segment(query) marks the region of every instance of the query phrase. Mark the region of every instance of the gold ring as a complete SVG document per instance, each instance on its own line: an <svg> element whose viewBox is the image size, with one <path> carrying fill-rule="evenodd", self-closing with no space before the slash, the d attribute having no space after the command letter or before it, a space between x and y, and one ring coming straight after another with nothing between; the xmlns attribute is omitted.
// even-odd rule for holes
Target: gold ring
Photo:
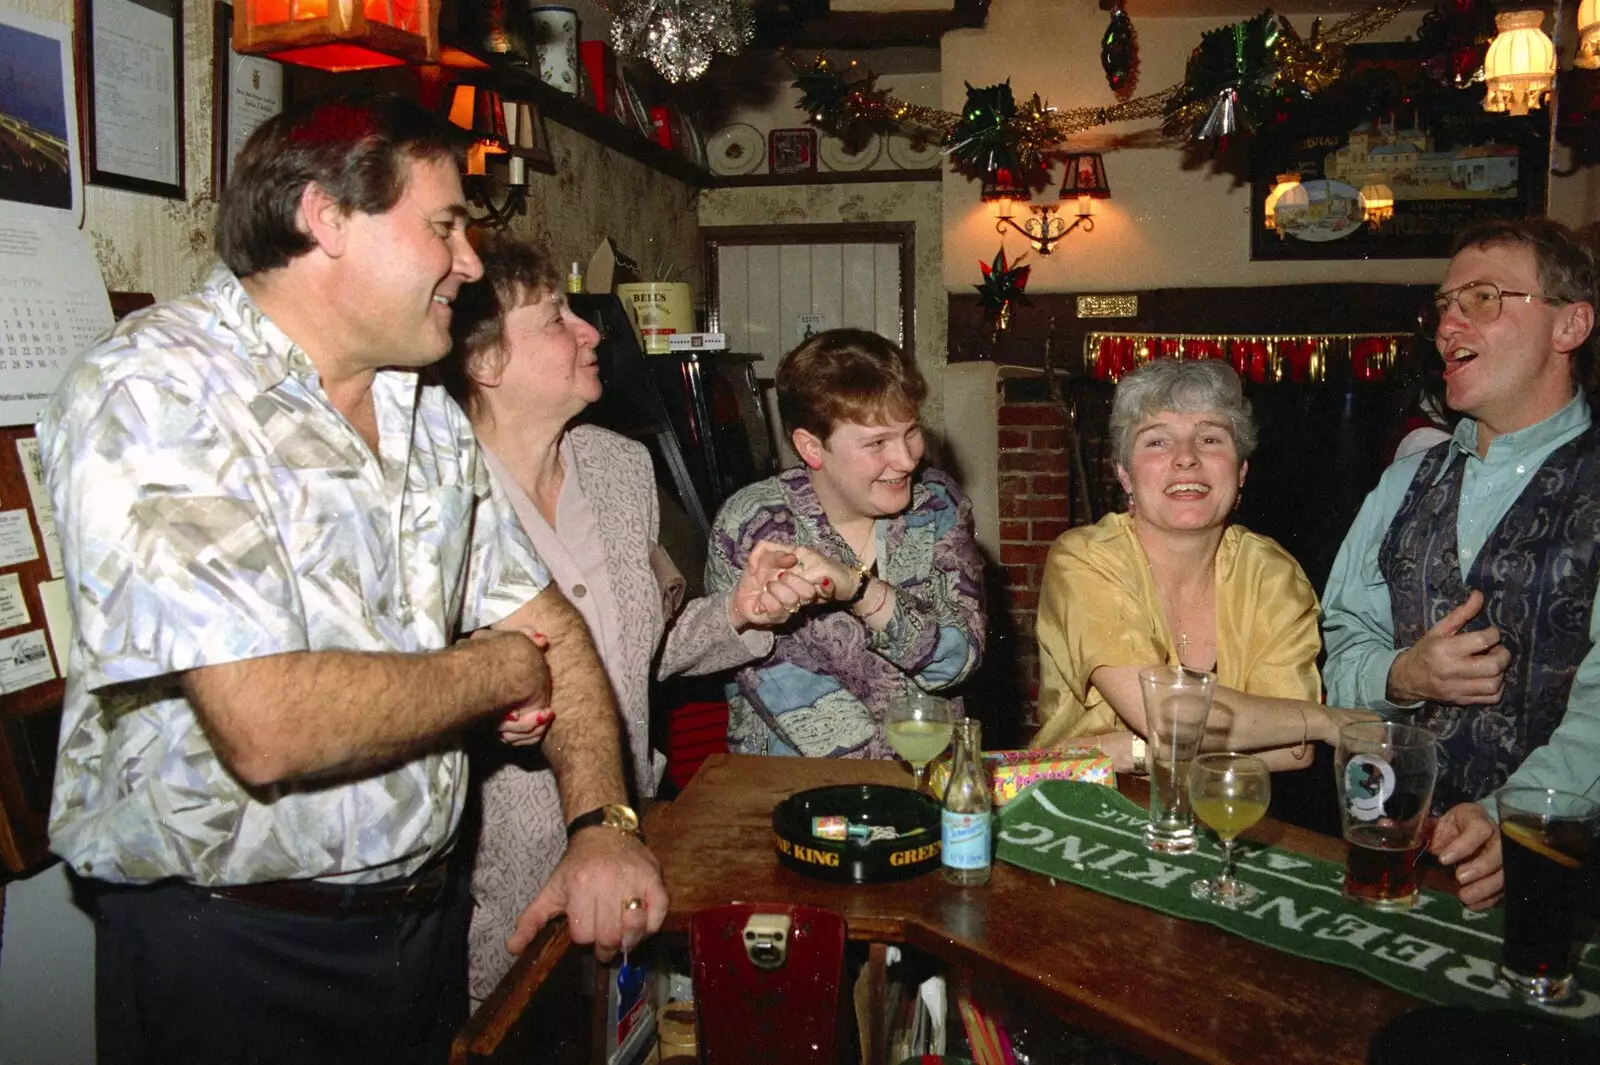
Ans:
<svg viewBox="0 0 1600 1065"><path fill-rule="evenodd" d="M637 897L628 899L623 904L623 911L635 911L643 908L645 904L643 899Z"/></svg>

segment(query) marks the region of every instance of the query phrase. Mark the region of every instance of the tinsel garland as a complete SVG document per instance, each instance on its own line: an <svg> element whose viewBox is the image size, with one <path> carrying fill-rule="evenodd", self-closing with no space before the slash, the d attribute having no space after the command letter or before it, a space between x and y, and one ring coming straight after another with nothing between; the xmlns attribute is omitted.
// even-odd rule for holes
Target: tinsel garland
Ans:
<svg viewBox="0 0 1600 1065"><path fill-rule="evenodd" d="M1411 334L1219 335L1089 333L1085 339L1084 370L1093 379L1114 382L1154 358L1215 359L1229 362L1244 380L1260 384L1280 382L1322 382L1330 379L1380 383L1393 373L1398 362L1410 355L1415 341Z"/></svg>
<svg viewBox="0 0 1600 1065"><path fill-rule="evenodd" d="M1072 135L1101 125L1159 117L1167 118L1169 129L1193 128L1212 114L1223 91L1238 91L1240 81L1261 83L1257 101L1276 102L1295 95L1312 96L1341 76L1344 46L1374 32L1420 0L1389 0L1339 21L1324 31L1315 26L1311 36L1302 40L1284 18L1265 12L1256 19L1211 31L1230 40L1247 32L1236 27L1260 24L1264 49L1258 61L1251 55L1228 66L1205 64L1186 73L1184 83L1106 107L1061 109L1023 105L1000 124L1000 138L1025 152L1049 153ZM809 121L823 131L841 137L850 129L936 138L948 148L964 116L936 108L910 104L876 88L876 77L869 72L847 81L823 53L818 55L809 70L796 65L798 84L810 87L805 108ZM1277 117L1245 115L1246 120ZM1241 95L1240 101L1247 109L1252 103ZM1270 43L1265 30L1268 24L1272 27Z"/></svg>

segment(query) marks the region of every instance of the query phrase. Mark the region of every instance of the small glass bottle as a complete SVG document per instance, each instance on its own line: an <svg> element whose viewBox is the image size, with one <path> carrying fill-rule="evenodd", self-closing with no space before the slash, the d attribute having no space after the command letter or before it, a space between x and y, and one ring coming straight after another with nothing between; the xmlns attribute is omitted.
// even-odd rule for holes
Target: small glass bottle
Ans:
<svg viewBox="0 0 1600 1065"><path fill-rule="evenodd" d="M942 848L943 876L947 882L965 886L980 885L988 882L992 857L991 842L992 796L987 767L982 755L981 723L969 717L955 723L951 776L945 792L942 820Z"/></svg>
<svg viewBox="0 0 1600 1065"><path fill-rule="evenodd" d="M572 262L566 281L566 293L579 294L584 293L584 279L578 262Z"/></svg>

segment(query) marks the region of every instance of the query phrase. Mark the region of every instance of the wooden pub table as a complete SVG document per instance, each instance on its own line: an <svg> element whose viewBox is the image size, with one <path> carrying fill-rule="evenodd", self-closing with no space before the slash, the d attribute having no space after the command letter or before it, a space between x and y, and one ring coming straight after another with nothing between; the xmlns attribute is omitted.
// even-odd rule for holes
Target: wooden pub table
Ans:
<svg viewBox="0 0 1600 1065"><path fill-rule="evenodd" d="M677 799L652 809L645 826L650 846L662 863L672 905L663 931L687 933L689 916L702 909L738 902L801 903L843 914L849 939L871 944L868 964L881 976L885 946L900 944L970 973L973 983L997 982L1075 1026L1155 1061L1345 1065L1364 1061L1370 1037L1387 1019L1426 1004L1344 968L1300 958L1232 935L998 862L986 887L962 888L948 885L935 873L899 883L865 886L838 885L805 877L778 864L769 817L775 804L798 790L853 783L908 784L908 773L893 762L737 756L712 755ZM1343 842L1267 819L1243 837L1342 862ZM492 1026L495 1012L515 1019L518 995L497 995L494 1012L486 1006L475 1023ZM531 986L538 961L525 957L500 989ZM1123 792L1141 804L1148 795L1143 780L1124 783Z"/></svg>

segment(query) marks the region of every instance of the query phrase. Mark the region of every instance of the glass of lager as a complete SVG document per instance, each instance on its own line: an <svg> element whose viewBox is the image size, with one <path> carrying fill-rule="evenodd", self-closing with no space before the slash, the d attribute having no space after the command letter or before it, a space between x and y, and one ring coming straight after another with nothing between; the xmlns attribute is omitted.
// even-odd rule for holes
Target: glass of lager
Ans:
<svg viewBox="0 0 1600 1065"><path fill-rule="evenodd" d="M1159 666L1139 670L1147 733L1147 754L1150 783L1149 821L1144 832L1148 848L1161 853L1189 853L1198 847L1189 795L1190 764L1199 752L1212 703L1215 680L1211 674L1179 666Z"/></svg>
<svg viewBox="0 0 1600 1065"><path fill-rule="evenodd" d="M1334 762L1343 836L1348 846L1344 893L1351 899L1380 908L1408 908L1415 903L1419 889L1414 867L1426 839L1437 768L1437 749L1433 733L1418 727L1380 721L1346 724L1340 730Z"/></svg>
<svg viewBox="0 0 1600 1065"><path fill-rule="evenodd" d="M1498 970L1500 978L1514 989L1539 1002L1561 1002L1578 993L1575 971L1578 958L1593 929L1591 902L1594 886L1595 837L1600 825L1600 805L1580 795L1545 789L1505 788L1496 793L1501 839L1504 881L1505 933L1503 960Z"/></svg>

